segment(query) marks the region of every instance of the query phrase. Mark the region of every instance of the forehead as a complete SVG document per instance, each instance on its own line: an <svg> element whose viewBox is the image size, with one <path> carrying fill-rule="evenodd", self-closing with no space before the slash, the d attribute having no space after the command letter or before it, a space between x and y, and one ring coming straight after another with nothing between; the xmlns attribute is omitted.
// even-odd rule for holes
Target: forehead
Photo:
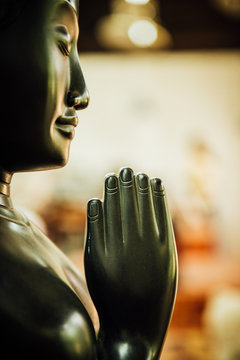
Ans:
<svg viewBox="0 0 240 360"><path fill-rule="evenodd" d="M79 0L65 0L65 2L71 5L74 9L78 16L79 12Z"/></svg>
<svg viewBox="0 0 240 360"><path fill-rule="evenodd" d="M78 37L78 33L79 29L78 25L78 21L77 17L78 15L75 9L72 5L70 7L70 2L67 0L63 1L59 0L60 1L57 0L49 13L48 18L50 21L50 25L60 23L65 25L68 29L72 37Z"/></svg>
<svg viewBox="0 0 240 360"><path fill-rule="evenodd" d="M50 19L50 21L66 21L68 18L68 23L69 23L68 27L72 25L73 28L78 28L78 0L46 0L50 6L51 7L47 7L47 13L48 11L47 19Z"/></svg>

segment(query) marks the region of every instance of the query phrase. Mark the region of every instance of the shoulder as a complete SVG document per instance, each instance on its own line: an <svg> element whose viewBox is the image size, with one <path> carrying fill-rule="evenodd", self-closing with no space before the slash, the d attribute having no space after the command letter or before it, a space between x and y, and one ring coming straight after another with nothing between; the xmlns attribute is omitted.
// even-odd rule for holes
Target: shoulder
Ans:
<svg viewBox="0 0 240 360"><path fill-rule="evenodd" d="M16 355L24 360L41 359L76 360L97 360L96 349L96 341L93 333L85 322L83 317L79 313L78 317L74 312L65 323L58 327L53 326L50 321L45 327L34 328L22 323L14 317L0 308L1 328L1 360L16 360Z"/></svg>
<svg viewBox="0 0 240 360"><path fill-rule="evenodd" d="M0 267L0 313L1 345L1 355L5 348L8 352L8 356L0 358L8 360L15 359L16 349L18 354L25 359L33 359L56 358L59 360L96 360L95 354L96 342L94 329L90 318L84 306L80 300L72 290L52 269L33 263L1 254ZM13 355L10 353L14 347Z"/></svg>
<svg viewBox="0 0 240 360"><path fill-rule="evenodd" d="M11 219L8 213L0 213L0 313L2 333L1 340L1 353L6 349L9 355L0 359L15 359L16 350L26 359L41 359L50 357L62 360L96 360L96 343L95 332L90 318L86 309L88 302L84 280L64 254L42 233L25 219ZM10 353L14 348L14 354Z"/></svg>

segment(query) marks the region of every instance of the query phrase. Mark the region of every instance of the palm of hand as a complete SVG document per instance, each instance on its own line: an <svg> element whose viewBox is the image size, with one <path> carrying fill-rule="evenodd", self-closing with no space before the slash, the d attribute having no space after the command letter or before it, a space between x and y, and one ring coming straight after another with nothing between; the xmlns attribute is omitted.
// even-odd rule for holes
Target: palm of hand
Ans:
<svg viewBox="0 0 240 360"><path fill-rule="evenodd" d="M107 176L105 184L105 193L103 205L100 200L90 200L88 207L88 228L85 255L85 267L88 286L91 295L99 314L101 328L103 332L109 332L117 338L124 338L125 334L133 334L140 337L157 348L161 348L170 319L175 297L177 278L177 261L174 236L163 187L159 179L153 179L150 184L147 175L139 174L134 178L131 169L125 168L120 173L119 179L114 175Z"/></svg>

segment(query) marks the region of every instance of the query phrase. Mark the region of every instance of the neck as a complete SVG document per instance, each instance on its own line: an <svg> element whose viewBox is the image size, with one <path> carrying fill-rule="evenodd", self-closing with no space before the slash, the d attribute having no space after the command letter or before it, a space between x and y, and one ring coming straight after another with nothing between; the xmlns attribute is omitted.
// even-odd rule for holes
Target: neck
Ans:
<svg viewBox="0 0 240 360"><path fill-rule="evenodd" d="M11 201L9 197L10 195L10 184L12 176L12 174L5 171L6 170L0 169L0 205L9 207L11 205Z"/></svg>

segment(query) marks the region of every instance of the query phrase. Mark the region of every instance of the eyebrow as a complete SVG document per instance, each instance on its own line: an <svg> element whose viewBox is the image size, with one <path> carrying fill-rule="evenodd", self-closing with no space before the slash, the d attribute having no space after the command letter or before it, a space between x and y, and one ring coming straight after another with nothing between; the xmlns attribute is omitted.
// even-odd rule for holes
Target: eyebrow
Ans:
<svg viewBox="0 0 240 360"><path fill-rule="evenodd" d="M62 6L70 13L74 20L74 18L76 19L72 22L71 25L75 24L75 20L77 25L76 28L74 25L74 33L78 34L77 35L76 37L78 38L79 34L78 19L78 15L75 8L74 7L70 2L70 0L61 0L63 1L58 1L60 2L56 4L56 8L59 8L59 10ZM54 15L53 20L54 20L58 17L56 17Z"/></svg>

